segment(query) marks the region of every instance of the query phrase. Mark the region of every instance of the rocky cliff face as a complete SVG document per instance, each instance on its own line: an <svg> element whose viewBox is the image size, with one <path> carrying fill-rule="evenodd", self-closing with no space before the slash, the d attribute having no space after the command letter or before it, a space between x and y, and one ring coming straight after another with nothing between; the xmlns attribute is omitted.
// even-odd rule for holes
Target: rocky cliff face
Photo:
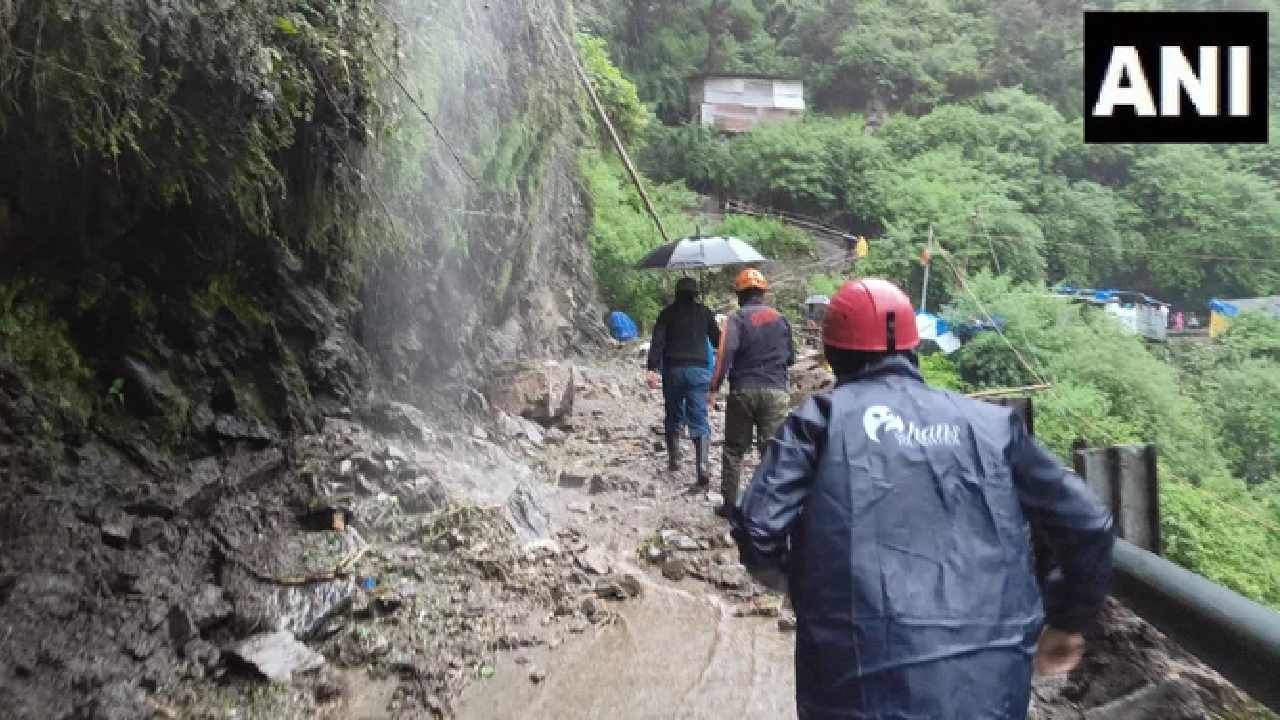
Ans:
<svg viewBox="0 0 1280 720"><path fill-rule="evenodd" d="M581 143L579 89L559 25L566 24L566 4L517 0L501 3L405 3L397 10L406 41L399 70L409 93L424 92L408 113L431 147L413 162L422 170L411 187L401 188L392 209L414 240L408 253L381 263L365 290L360 337L388 376L404 387L464 381L495 362L519 357L557 355L584 342L583 329L600 326L586 236L589 219L576 166Z"/></svg>
<svg viewBox="0 0 1280 720"><path fill-rule="evenodd" d="M503 359L554 357L589 341L599 325L577 156L581 135L572 66L551 20L570 26L565 2L406 2L386 9L395 40L363 57L334 55L334 73L382 68L375 96L403 119L383 134L356 142L341 136L323 153L312 152L325 132L360 132L331 118L318 90L307 119L277 157L292 199L275 210L275 231L252 235L209 199L161 208L131 201L127 170L97 157L67 168L80 214L62 223L57 197L36 192L34 178L14 169L39 121L33 114L0 128L0 247L0 629L0 716L25 718L142 717L151 711L142 698L228 671L219 651L246 634L279 626L284 621L260 599L273 583L243 572L242 547L261 547L279 553L304 532L308 508L339 486L356 495L384 497L354 464L333 459L333 422L359 438L363 419L409 442L429 445L428 418L385 397L451 402ZM291 224L328 237L350 201L310 187L348 163L367 176L365 208L403 236L364 258L291 243ZM515 470L493 477L459 468L444 489L424 464L413 471L413 511L427 516L469 492L510 493ZM269 28L280 44L299 43L320 19L272 13L266 2L247 28ZM291 90L286 84L243 89L249 112L266 112ZM160 19L198 35L184 19L204 11L186 4ZM473 437L443 440L434 451L467 457ZM405 480L381 458L367 460L401 490ZM318 442L323 471L297 448ZM219 90L188 88L174 103ZM49 188L67 180L50 171Z"/></svg>

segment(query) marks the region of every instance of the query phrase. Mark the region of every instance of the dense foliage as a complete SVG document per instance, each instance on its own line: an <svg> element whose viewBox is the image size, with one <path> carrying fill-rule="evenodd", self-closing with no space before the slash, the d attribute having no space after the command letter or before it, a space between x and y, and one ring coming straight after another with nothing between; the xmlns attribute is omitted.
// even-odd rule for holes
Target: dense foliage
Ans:
<svg viewBox="0 0 1280 720"><path fill-rule="evenodd" d="M593 199L591 241L593 260L605 302L612 308L625 310L643 326L650 326L672 291L675 275L667 272L637 270L635 264L661 242L661 238L632 183L616 158L603 155L597 150L584 154L582 169ZM694 229L693 221L681 212L694 204L694 195L679 185L651 186L647 188L669 233L691 233Z"/></svg>
<svg viewBox="0 0 1280 720"><path fill-rule="evenodd" d="M1036 434L1062 457L1068 457L1072 443L1081 438L1094 447L1147 441L1157 444L1162 481L1162 518L1164 550L1169 557L1245 594L1280 607L1280 496L1276 460L1280 447L1280 416L1275 412L1280 369L1273 353L1280 345L1280 321L1252 317L1233 327L1223 344L1183 348L1172 363L1163 360L1101 313L1054 297L1033 286L1014 286L1007 277L983 275L971 279L968 293L953 306L950 316L958 321L990 312L1007 320L1004 334L984 333L957 353L954 364L963 380L978 386L1011 386L1048 381L1053 387L1035 395Z"/></svg>
<svg viewBox="0 0 1280 720"><path fill-rule="evenodd" d="M584 0L583 17L592 31L609 39L616 46L616 57L660 118L669 123L681 121L688 113L685 80L690 75L713 72L745 72L799 76L805 78L813 104L822 112L898 108L918 113L942 103L964 99L998 87L1021 86L1069 114L1078 114L1081 100L1082 4L1076 0L631 0ZM1090 10L1266 10L1272 23L1280 23L1280 6L1273 0L1095 0L1087 4ZM1269 67L1273 83L1280 73L1275 47Z"/></svg>
<svg viewBox="0 0 1280 720"><path fill-rule="evenodd" d="M919 283L917 266L910 261L926 243L931 226L936 245L948 251L959 268L1008 272L1022 280L1140 288L1175 303L1201 303L1213 296L1243 297L1280 292L1280 263L1269 260L1280 252L1280 204L1271 167L1257 158L1247 166L1238 154L1205 146L1098 147L1081 145L1079 126L1043 101L1018 89L988 92L962 104L944 105L922 116L894 115L876 134L866 135L862 117L813 118L765 127L739 137L723 137L699 126L654 127L641 159L648 173L664 181L683 180L702 192L743 199L816 216L872 237L873 261L889 263L882 269L904 283ZM937 280L942 300L954 290L954 273L944 264Z"/></svg>

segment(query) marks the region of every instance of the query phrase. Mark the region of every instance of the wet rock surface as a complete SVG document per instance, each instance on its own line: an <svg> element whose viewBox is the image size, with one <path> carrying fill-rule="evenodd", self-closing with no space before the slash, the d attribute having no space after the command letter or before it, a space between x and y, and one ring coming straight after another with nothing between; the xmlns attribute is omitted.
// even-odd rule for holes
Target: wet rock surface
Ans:
<svg viewBox="0 0 1280 720"><path fill-rule="evenodd" d="M583 600L597 591L574 560L591 548L575 544L573 553L563 552L546 532L550 520L539 496L540 476L510 449L416 423L418 414L399 412L390 438L351 420L329 419L320 432L265 446L232 445L225 453L196 460L175 482L190 499L168 497L125 453L102 445L83 452L95 465L138 480L121 494L63 495L29 481L8 487L0 509L5 543L0 572L0 697L6 718L118 717L224 717L223 708L250 709L248 717L313 718L326 703L371 702L370 717L444 716L463 685L479 676L510 627L551 607L552 590L564 587ZM322 663L376 677L387 697L373 702L364 690L336 692L332 679L310 672ZM602 605L575 609L574 617L604 623L610 615ZM329 524L317 527L309 522L318 507L330 510ZM517 641L521 647L546 642L530 632ZM592 554L595 570L608 571L608 562ZM262 686L259 675L277 680L281 686Z"/></svg>

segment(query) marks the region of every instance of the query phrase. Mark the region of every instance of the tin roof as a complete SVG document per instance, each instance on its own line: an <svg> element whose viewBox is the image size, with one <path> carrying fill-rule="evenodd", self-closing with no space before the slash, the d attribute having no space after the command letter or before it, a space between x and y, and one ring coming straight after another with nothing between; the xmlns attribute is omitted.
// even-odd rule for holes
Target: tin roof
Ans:
<svg viewBox="0 0 1280 720"><path fill-rule="evenodd" d="M756 73L750 73L716 72L714 73L704 73L687 76L685 80L689 82L717 78L771 80L794 82L803 82L802 78L770 74Z"/></svg>

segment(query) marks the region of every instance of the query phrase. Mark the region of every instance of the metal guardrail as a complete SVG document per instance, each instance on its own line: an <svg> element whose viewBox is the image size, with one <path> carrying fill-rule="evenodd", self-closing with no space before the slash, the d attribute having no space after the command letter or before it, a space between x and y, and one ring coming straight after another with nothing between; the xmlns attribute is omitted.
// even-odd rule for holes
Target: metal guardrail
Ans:
<svg viewBox="0 0 1280 720"><path fill-rule="evenodd" d="M1280 713L1280 614L1186 569L1123 540L1117 540L1114 551L1115 571L1113 594L1139 615L1259 702Z"/></svg>
<svg viewBox="0 0 1280 720"><path fill-rule="evenodd" d="M1280 612L1270 609L1157 555L1160 548L1158 490L1155 447L1148 445L1104 448L1077 448L1073 454L1074 466L1114 514L1118 536L1113 553L1115 572L1112 594L1154 627L1272 711L1280 713ZM1034 416L1031 398L987 399L1019 413L1034 435ZM1038 545L1037 558L1044 557Z"/></svg>
<svg viewBox="0 0 1280 720"><path fill-rule="evenodd" d="M730 198L725 200L723 206L723 211L727 213L734 213L773 218L784 222L816 232L820 232L835 237L846 240L856 237L853 233L827 225L816 219L793 213L772 208L760 206L751 203Z"/></svg>

